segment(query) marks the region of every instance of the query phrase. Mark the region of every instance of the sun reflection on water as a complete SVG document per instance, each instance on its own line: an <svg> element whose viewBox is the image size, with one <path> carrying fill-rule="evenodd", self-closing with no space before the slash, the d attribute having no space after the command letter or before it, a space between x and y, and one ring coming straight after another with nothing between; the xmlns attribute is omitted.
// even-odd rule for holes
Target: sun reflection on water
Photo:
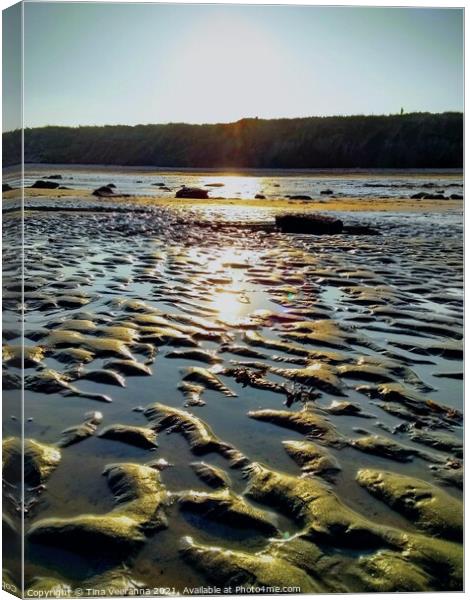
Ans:
<svg viewBox="0 0 470 600"><path fill-rule="evenodd" d="M218 317L224 321L232 321L239 318L247 312L247 308L250 304L250 299L246 289L246 269L255 263L256 259L256 253L249 250L243 250L232 248L225 248L213 259L207 265L207 269L211 272L218 275L222 278L220 284L215 285L212 293L211 306L218 311Z"/></svg>

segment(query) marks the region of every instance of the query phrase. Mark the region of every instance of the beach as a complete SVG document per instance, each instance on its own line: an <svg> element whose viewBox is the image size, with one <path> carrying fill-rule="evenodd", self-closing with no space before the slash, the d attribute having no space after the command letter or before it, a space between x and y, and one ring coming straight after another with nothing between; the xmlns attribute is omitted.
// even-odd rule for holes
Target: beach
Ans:
<svg viewBox="0 0 470 600"><path fill-rule="evenodd" d="M462 525L463 199L461 173L346 174L294 175L286 182L278 175L240 175L239 188L220 173L199 174L32 167L27 184L60 172L64 189L25 189L25 434L35 476L26 485L26 582L37 576L69 589L103 589L112 596L131 590L161 590L169 594L235 582L240 586L295 588L304 593L457 590L462 587ZM4 351L5 405L12 418L4 424L8 457L14 457L17 420L15 398L19 388L17 317L19 293L15 277L20 247L17 241L4 250L12 268L5 278L4 308L7 312ZM313 235L283 232L275 226L276 214L333 214L349 226L370 226L377 234ZM3 193L4 231L13 238L21 202L17 189ZM207 199L175 198L175 190L194 181L211 191ZM117 181L111 195L97 198L93 189ZM444 193L445 199L410 198L422 191ZM224 197L224 188L240 189L242 196ZM148 191L154 182L170 192ZM310 193L309 200L286 197ZM5 510L15 515L14 501Z"/></svg>

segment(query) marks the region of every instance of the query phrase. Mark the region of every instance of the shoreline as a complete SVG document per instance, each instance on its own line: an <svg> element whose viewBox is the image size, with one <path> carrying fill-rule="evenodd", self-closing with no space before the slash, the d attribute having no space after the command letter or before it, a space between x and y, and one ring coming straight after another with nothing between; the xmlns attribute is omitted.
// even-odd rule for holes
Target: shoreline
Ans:
<svg viewBox="0 0 470 600"><path fill-rule="evenodd" d="M431 212L447 212L463 210L464 200L416 200L408 198L366 198L346 197L327 200L323 199L304 200L276 199L229 199L211 198L202 200L185 198L181 199L144 196L121 196L115 195L103 199L120 203L132 203L142 206L158 206L178 208L183 207L198 208L211 207L230 208L237 207L262 209L271 212L289 211L296 212ZM25 188L25 198L48 198L52 199L69 198L75 198L82 201L92 201L99 202L101 198L93 196L89 190L58 190ZM3 193L3 201L18 198L18 190L13 190Z"/></svg>

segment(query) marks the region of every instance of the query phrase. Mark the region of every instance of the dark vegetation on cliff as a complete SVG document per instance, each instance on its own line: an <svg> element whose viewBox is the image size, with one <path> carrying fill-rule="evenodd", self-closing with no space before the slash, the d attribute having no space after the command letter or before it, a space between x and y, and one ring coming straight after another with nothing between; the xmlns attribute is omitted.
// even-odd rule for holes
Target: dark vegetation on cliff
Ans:
<svg viewBox="0 0 470 600"><path fill-rule="evenodd" d="M25 163L65 163L130 165L190 168L402 168L460 168L463 163L463 113L448 112L439 114L419 113L384 116L319 117L267 120L252 118L228 124L194 125L178 123L162 125L61 127L51 126L25 130ZM19 155L20 130L3 134L4 166L17 163Z"/></svg>

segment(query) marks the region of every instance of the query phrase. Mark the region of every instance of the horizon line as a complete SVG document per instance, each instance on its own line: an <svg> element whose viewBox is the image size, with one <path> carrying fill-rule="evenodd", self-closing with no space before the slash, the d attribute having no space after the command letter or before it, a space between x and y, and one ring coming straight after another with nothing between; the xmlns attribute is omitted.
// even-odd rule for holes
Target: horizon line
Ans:
<svg viewBox="0 0 470 600"><path fill-rule="evenodd" d="M347 114L325 115L312 115L292 117L277 117L267 118L255 116L246 116L233 121L207 122L196 123L198 122L179 121L134 123L135 124L118 123L88 124L69 125L49 124L29 126L25 126L13 129L3 131L2 134L13 133L18 131L48 128L66 128L73 129L99 127L138 127L159 126L184 125L196 127L226 125L226 126L233 125L246 121L287 121L317 119L327 119L332 118L343 119L359 117L375 118L386 117L402 117L414 115L433 115L458 114L463 116L464 110L450 109L438 112L424 111L399 112L395 113L367 114L363 113Z"/></svg>

